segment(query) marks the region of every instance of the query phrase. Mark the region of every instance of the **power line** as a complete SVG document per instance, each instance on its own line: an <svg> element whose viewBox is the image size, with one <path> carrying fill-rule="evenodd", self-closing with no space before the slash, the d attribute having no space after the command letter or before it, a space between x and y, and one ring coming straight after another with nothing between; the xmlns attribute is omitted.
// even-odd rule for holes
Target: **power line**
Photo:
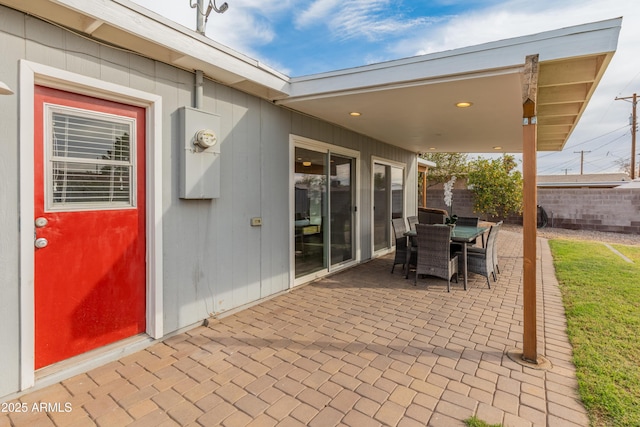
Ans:
<svg viewBox="0 0 640 427"><path fill-rule="evenodd" d="M571 165L575 163L575 159L570 159L562 162L553 164L540 169L539 168L539 173L543 173L547 172L551 170L556 170L560 167L566 165ZM625 133L606 143L601 145L598 147L593 149L594 152L611 145L627 136L626 131ZM540 156L539 159L543 157L547 157L550 155L561 156L564 152L553 152L544 156ZM617 148L612 151L608 151L612 153L620 150L626 150L625 148ZM600 158L601 161L604 158Z"/></svg>
<svg viewBox="0 0 640 427"><path fill-rule="evenodd" d="M603 137L611 134L620 130L628 128L626 124L625 126L615 129L606 133L587 140L586 140L566 148L575 148ZM539 155L538 158L539 159L545 158L549 156L554 155L558 153L557 151L553 151L543 155Z"/></svg>

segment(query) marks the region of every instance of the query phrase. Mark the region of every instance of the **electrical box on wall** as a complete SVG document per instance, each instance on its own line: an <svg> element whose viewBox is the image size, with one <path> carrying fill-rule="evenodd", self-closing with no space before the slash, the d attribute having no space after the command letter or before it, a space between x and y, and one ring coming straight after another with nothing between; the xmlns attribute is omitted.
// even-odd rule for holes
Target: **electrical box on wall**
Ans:
<svg viewBox="0 0 640 427"><path fill-rule="evenodd" d="M219 198L220 192L220 116L200 110L188 107L180 107L179 112L180 164L180 198L187 199L206 199Z"/></svg>

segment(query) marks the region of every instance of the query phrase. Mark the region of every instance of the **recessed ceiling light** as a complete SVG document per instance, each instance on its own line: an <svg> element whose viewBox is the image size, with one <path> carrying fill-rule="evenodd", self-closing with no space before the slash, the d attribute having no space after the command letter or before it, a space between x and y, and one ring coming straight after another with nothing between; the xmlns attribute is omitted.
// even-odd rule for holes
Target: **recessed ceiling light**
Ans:
<svg viewBox="0 0 640 427"><path fill-rule="evenodd" d="M495 150L500 150L504 147L500 146L493 146L492 148Z"/></svg>
<svg viewBox="0 0 640 427"><path fill-rule="evenodd" d="M305 161L301 164L303 164L303 166L307 167L311 166L312 163L309 161Z"/></svg>
<svg viewBox="0 0 640 427"><path fill-rule="evenodd" d="M362 113L358 112L353 111L355 112L350 112L349 114L354 117L358 117L362 115L360 114Z"/></svg>
<svg viewBox="0 0 640 427"><path fill-rule="evenodd" d="M429 150L436 150L436 147L430 147Z"/></svg>
<svg viewBox="0 0 640 427"><path fill-rule="evenodd" d="M462 101L464 102L459 102L454 105L459 108L465 108L469 107L473 105L472 103L467 101Z"/></svg>

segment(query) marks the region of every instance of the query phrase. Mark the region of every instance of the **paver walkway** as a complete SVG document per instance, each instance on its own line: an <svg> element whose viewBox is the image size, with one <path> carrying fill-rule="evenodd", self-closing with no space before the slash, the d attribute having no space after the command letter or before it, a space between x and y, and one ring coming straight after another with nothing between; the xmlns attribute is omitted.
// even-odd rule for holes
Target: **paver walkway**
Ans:
<svg viewBox="0 0 640 427"><path fill-rule="evenodd" d="M421 280L417 288L398 271L390 275L392 258L386 256L299 288L248 309L172 337L139 352L54 385L30 393L8 403L28 407L27 413L0 414L0 426L189 426L463 426L462 420L474 415L490 423L501 423L505 426L588 426L588 417L577 396L577 383L565 330L564 312L546 241L540 240L539 284L538 288L539 350L554 366L549 370L535 370L512 361L505 352L522 344L522 236L504 230L499 237L501 275L489 290L483 277L470 275L468 292L454 282L451 293L446 293L446 283L437 279ZM48 413L31 410L41 402L52 405Z"/></svg>

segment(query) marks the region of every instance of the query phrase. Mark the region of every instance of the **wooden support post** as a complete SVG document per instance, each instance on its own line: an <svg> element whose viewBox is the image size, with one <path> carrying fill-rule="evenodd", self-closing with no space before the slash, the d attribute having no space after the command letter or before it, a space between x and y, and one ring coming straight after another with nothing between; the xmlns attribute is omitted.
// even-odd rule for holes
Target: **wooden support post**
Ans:
<svg viewBox="0 0 640 427"><path fill-rule="evenodd" d="M537 206L537 168L536 164L537 148L537 122L536 111L538 76L538 55L532 55L526 57L523 85L523 221L523 354L523 360L532 363L538 363L537 345L536 275Z"/></svg>

